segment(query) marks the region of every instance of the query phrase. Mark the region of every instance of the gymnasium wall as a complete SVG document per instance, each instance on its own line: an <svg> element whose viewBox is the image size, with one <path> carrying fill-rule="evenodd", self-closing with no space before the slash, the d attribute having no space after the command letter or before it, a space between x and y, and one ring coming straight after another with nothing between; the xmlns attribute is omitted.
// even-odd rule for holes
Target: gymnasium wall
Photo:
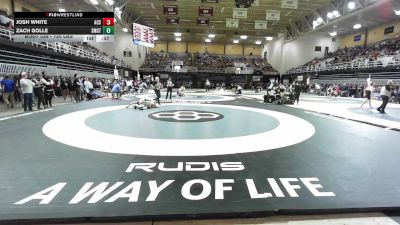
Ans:
<svg viewBox="0 0 400 225"><path fill-rule="evenodd" d="M15 11L17 12L21 12L23 8L24 8L32 12L36 12L41 10L31 5L21 1L17 0L15 0L14 7L15 5ZM3 1L5 0L0 0Z"/></svg>
<svg viewBox="0 0 400 225"><path fill-rule="evenodd" d="M133 69L137 71L144 61L146 56L146 47L134 45L132 38L132 34L123 32L119 29L115 29L114 39L114 43L89 43L101 51L103 51L112 57L113 55L117 58L132 66L132 70ZM124 57L123 52L127 50L132 51L132 57Z"/></svg>
<svg viewBox="0 0 400 225"><path fill-rule="evenodd" d="M282 36L278 38L277 38L272 41L267 43L264 47L262 51L262 56L264 57L266 53L266 58L269 63L270 63L272 67L279 71L279 69L281 65L283 49L284 41L284 37Z"/></svg>
<svg viewBox="0 0 400 225"><path fill-rule="evenodd" d="M330 52L337 50L339 45L338 40L333 41L332 37L325 33L318 32L287 42L283 42L283 38L268 43L264 48L263 52L267 51L267 59L275 69L282 73L290 69L304 64L308 62L317 57L323 57L325 53L325 48L328 47ZM315 48L317 46L321 47L321 51L316 51Z"/></svg>
<svg viewBox="0 0 400 225"><path fill-rule="evenodd" d="M366 37L366 43L369 44L375 43L383 40L387 38L392 38L400 34L400 21L395 21L384 25L369 29L367 33L367 37L365 34L365 30L363 31L356 32L349 35L343 36L341 39L341 43L340 47L342 48L347 47L352 47L357 46L364 45L365 39ZM384 32L385 28L392 27L390 26L394 26L394 32L390 34L385 35ZM362 40L357 42L354 41L354 37L357 35L362 35Z"/></svg>
<svg viewBox="0 0 400 225"><path fill-rule="evenodd" d="M10 16L11 12L11 0L1 0L0 3L0 10L3 10L7 12L7 14L9 14Z"/></svg>
<svg viewBox="0 0 400 225"><path fill-rule="evenodd" d="M33 12L41 11L39 9L31 5L26 3L19 0L15 0L14 3L16 13L17 12L21 12L23 8ZM4 10L9 14L11 14L12 4L11 5L12 0L0 0L0 10Z"/></svg>
<svg viewBox="0 0 400 225"><path fill-rule="evenodd" d="M214 54L224 54L225 46L222 44L214 44L208 43L207 45L207 49L209 53Z"/></svg>
<svg viewBox="0 0 400 225"><path fill-rule="evenodd" d="M204 43L180 42L168 41L170 42L157 41L154 48L149 48L149 51L154 52L158 52L162 51L166 52L185 53L186 51L190 53L203 53L207 52L213 54L243 55L250 55L251 52L253 56L254 55L261 55L262 49L260 46L252 45L245 46L238 44L227 44L227 45L215 43Z"/></svg>
<svg viewBox="0 0 400 225"><path fill-rule="evenodd" d="M154 48L149 48L149 51L154 52L159 52L164 51L162 52L167 52L167 42L158 42L158 40L155 44Z"/></svg>
<svg viewBox="0 0 400 225"><path fill-rule="evenodd" d="M188 46L187 51L190 53L196 53L194 52L204 53L206 49L206 47L205 43L188 43Z"/></svg>

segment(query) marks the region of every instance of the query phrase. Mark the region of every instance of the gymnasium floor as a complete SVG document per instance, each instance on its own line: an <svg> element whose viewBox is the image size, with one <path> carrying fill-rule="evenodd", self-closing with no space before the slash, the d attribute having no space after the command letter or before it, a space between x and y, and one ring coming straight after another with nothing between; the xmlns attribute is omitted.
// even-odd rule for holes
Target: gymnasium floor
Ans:
<svg viewBox="0 0 400 225"><path fill-rule="evenodd" d="M355 213L366 212L397 211L400 206L400 165L398 161L400 157L400 105L389 104L386 116L359 109L360 100L342 98L330 99L303 94L300 104L292 106L265 104L261 101L261 95L247 92L242 96L235 96L228 92L205 93L194 91L183 98L162 102L161 108L146 110L135 110L125 106L140 97L152 97L153 93L143 96L127 95L121 100L104 99L75 104L60 105L50 110L26 115L22 114L0 118L0 141L2 145L0 152L0 222L10 222L17 224L24 222L36 223L100 221L198 219L244 217L297 214ZM391 222L375 224L395 224L394 220L379 214L362 214L366 218L381 218ZM260 219L253 219L242 224L270 224Z"/></svg>

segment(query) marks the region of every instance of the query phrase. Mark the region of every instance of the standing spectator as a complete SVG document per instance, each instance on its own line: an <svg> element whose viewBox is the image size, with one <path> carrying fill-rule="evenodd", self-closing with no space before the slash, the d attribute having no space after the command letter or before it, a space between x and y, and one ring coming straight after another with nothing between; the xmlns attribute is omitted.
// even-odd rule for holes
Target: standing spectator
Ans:
<svg viewBox="0 0 400 225"><path fill-rule="evenodd" d="M69 93L71 101L73 101L73 100L75 97L75 88L73 84L73 80L72 82L71 78L68 78L67 80L68 90L69 88Z"/></svg>
<svg viewBox="0 0 400 225"><path fill-rule="evenodd" d="M73 84L75 91L75 100L77 103L80 102L81 90L80 85L80 81L77 77L77 75L75 72L74 77Z"/></svg>
<svg viewBox="0 0 400 225"><path fill-rule="evenodd" d="M393 84L392 80L388 80L386 85L382 87L380 93L382 100L383 101L381 105L377 110L378 111L382 114L386 113L385 112L385 109L388 103L389 99L390 95L391 97L392 84Z"/></svg>
<svg viewBox="0 0 400 225"><path fill-rule="evenodd" d="M21 88L24 99L24 105L23 103L24 109L24 111L27 111L28 108L30 112L31 110L32 112L32 98L33 86L35 85L32 81L28 79L28 75L26 72L22 72L21 75L22 77L20 81Z"/></svg>
<svg viewBox="0 0 400 225"><path fill-rule="evenodd" d="M167 90L166 99L168 99L168 94L171 100L172 97L172 90L174 85L172 81L171 82L171 78L169 78L169 80L167 82Z"/></svg>
<svg viewBox="0 0 400 225"><path fill-rule="evenodd" d="M62 90L62 95L64 99L64 101L66 101L66 97L68 92L68 88L69 88L68 84L65 78L63 77L60 82L61 92Z"/></svg>
<svg viewBox="0 0 400 225"><path fill-rule="evenodd" d="M14 79L14 100L20 102L22 101L21 94L21 92L20 83L19 83L21 78L19 77L21 76L15 76Z"/></svg>
<svg viewBox="0 0 400 225"><path fill-rule="evenodd" d="M210 86L210 82L207 78L205 84L206 88L206 92L209 92Z"/></svg>
<svg viewBox="0 0 400 225"><path fill-rule="evenodd" d="M33 81L35 84L33 88L33 92L36 97L37 95L37 108L38 110L42 108L40 108L41 103L45 108L44 94L43 87L43 77L42 77L37 74L36 74L34 79L33 80Z"/></svg>
<svg viewBox="0 0 400 225"><path fill-rule="evenodd" d="M155 98L157 99L155 99L158 104L160 104L160 99L161 95L160 91L162 87L160 80L159 82L159 77L155 77L155 80L153 84L154 90L157 97Z"/></svg>
<svg viewBox="0 0 400 225"><path fill-rule="evenodd" d="M86 78L86 80L84 82L84 86L86 94L86 100L91 100L92 98L92 94L90 94L94 91L94 87L93 84L89 79L90 78Z"/></svg>
<svg viewBox="0 0 400 225"><path fill-rule="evenodd" d="M43 76L44 80L43 78L42 81L45 87L44 89L45 97L45 107L52 107L52 99L54 95L54 86L53 88L54 83L53 80L46 76Z"/></svg>
<svg viewBox="0 0 400 225"><path fill-rule="evenodd" d="M6 74L5 79L4 78L1 82L3 93L3 99L5 103L6 103L8 108L14 108L14 87L15 85L14 80L13 80L7 75Z"/></svg>
<svg viewBox="0 0 400 225"><path fill-rule="evenodd" d="M299 100L302 87L301 86L299 82L295 82L294 89L293 87L294 93L294 98L297 103L297 105L299 104Z"/></svg>

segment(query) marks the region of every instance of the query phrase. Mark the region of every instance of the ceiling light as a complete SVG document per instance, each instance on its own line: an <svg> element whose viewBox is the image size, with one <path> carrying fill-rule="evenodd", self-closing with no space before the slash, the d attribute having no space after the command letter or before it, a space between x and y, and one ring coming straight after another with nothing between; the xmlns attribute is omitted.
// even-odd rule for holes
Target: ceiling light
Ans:
<svg viewBox="0 0 400 225"><path fill-rule="evenodd" d="M266 38L267 41L272 41L273 39L273 37L269 36L267 37Z"/></svg>
<svg viewBox="0 0 400 225"><path fill-rule="evenodd" d="M323 20L320 16L317 20L318 23L322 23L323 21Z"/></svg>
<svg viewBox="0 0 400 225"><path fill-rule="evenodd" d="M159 37L155 36L153 38L154 41L158 40L158 38Z"/></svg>
<svg viewBox="0 0 400 225"><path fill-rule="evenodd" d="M339 17L340 16L339 11L336 10L332 12L333 16L335 17Z"/></svg>
<svg viewBox="0 0 400 225"><path fill-rule="evenodd" d="M177 37L181 37L182 34L180 33L175 33L173 34Z"/></svg>
<svg viewBox="0 0 400 225"><path fill-rule="evenodd" d="M355 29L359 29L363 26L360 24L356 24L352 27Z"/></svg>
<svg viewBox="0 0 400 225"><path fill-rule="evenodd" d="M394 10L395 14L399 16L400 14L400 10Z"/></svg>
<svg viewBox="0 0 400 225"><path fill-rule="evenodd" d="M128 32L128 29L127 28L123 28L124 33L125 32Z"/></svg>
<svg viewBox="0 0 400 225"><path fill-rule="evenodd" d="M209 34L208 37L210 38L214 38L215 36L215 34Z"/></svg>
<svg viewBox="0 0 400 225"><path fill-rule="evenodd" d="M355 2L351 1L347 4L349 5L347 5L350 10L354 9L356 6Z"/></svg>
<svg viewBox="0 0 400 225"><path fill-rule="evenodd" d="M328 12L327 17L330 19L332 19L334 15L333 14L332 12Z"/></svg>
<svg viewBox="0 0 400 225"><path fill-rule="evenodd" d="M90 0L92 4L97 5L98 5L98 1L96 0Z"/></svg>
<svg viewBox="0 0 400 225"><path fill-rule="evenodd" d="M248 38L247 37L246 35L241 35L240 38L244 40Z"/></svg>
<svg viewBox="0 0 400 225"><path fill-rule="evenodd" d="M115 11L120 11L120 8L119 7L115 7Z"/></svg>
<svg viewBox="0 0 400 225"><path fill-rule="evenodd" d="M335 31L329 33L331 37L337 36L337 32Z"/></svg>
<svg viewBox="0 0 400 225"><path fill-rule="evenodd" d="M259 41L255 41L255 44L260 45L262 42L258 40Z"/></svg>
<svg viewBox="0 0 400 225"><path fill-rule="evenodd" d="M61 8L60 7L59 12L66 12L66 10Z"/></svg>
<svg viewBox="0 0 400 225"><path fill-rule="evenodd" d="M114 1L112 0L105 0L106 2L107 3L112 6L114 3Z"/></svg>
<svg viewBox="0 0 400 225"><path fill-rule="evenodd" d="M211 41L211 39L207 39L209 38L205 39L205 42L210 43Z"/></svg>
<svg viewBox="0 0 400 225"><path fill-rule="evenodd" d="M178 42L182 41L181 40L181 38L178 37L174 39L177 41Z"/></svg>
<svg viewBox="0 0 400 225"><path fill-rule="evenodd" d="M239 40L233 40L233 43L237 44L238 42L239 44Z"/></svg>

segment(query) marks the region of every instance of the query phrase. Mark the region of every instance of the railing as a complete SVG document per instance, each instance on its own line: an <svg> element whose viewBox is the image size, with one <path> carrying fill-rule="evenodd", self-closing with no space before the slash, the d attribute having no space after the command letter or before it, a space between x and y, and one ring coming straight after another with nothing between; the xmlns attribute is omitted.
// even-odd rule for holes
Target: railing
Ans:
<svg viewBox="0 0 400 225"><path fill-rule="evenodd" d="M27 72L31 74L40 73L44 71L47 74L51 75L68 77L73 75L78 72L79 76L83 76L91 78L109 78L114 76L110 74L95 72L82 71L74 70L60 69L56 67L52 66L46 67L35 66L21 65L12 64L0 63L0 74L14 75L18 75L22 73L23 72Z"/></svg>
<svg viewBox="0 0 400 225"><path fill-rule="evenodd" d="M109 56L104 55L91 51L86 50L81 46L76 47L65 43L59 42L44 42L40 43L36 42L25 42L25 44L29 44L33 46L42 48L71 55L96 61L114 65L127 68L132 68L124 62L120 60L115 59ZM0 38L11 40L14 40L14 31L0 26Z"/></svg>
<svg viewBox="0 0 400 225"><path fill-rule="evenodd" d="M287 71L285 74L299 74L308 73L319 72L330 71L351 70L365 69L372 68L382 68L390 66L400 66L400 59L398 58L393 58L388 61L384 61L384 62L379 60L373 61L368 61L348 62L332 64L329 64L325 66L317 65L308 66L304 66Z"/></svg>

